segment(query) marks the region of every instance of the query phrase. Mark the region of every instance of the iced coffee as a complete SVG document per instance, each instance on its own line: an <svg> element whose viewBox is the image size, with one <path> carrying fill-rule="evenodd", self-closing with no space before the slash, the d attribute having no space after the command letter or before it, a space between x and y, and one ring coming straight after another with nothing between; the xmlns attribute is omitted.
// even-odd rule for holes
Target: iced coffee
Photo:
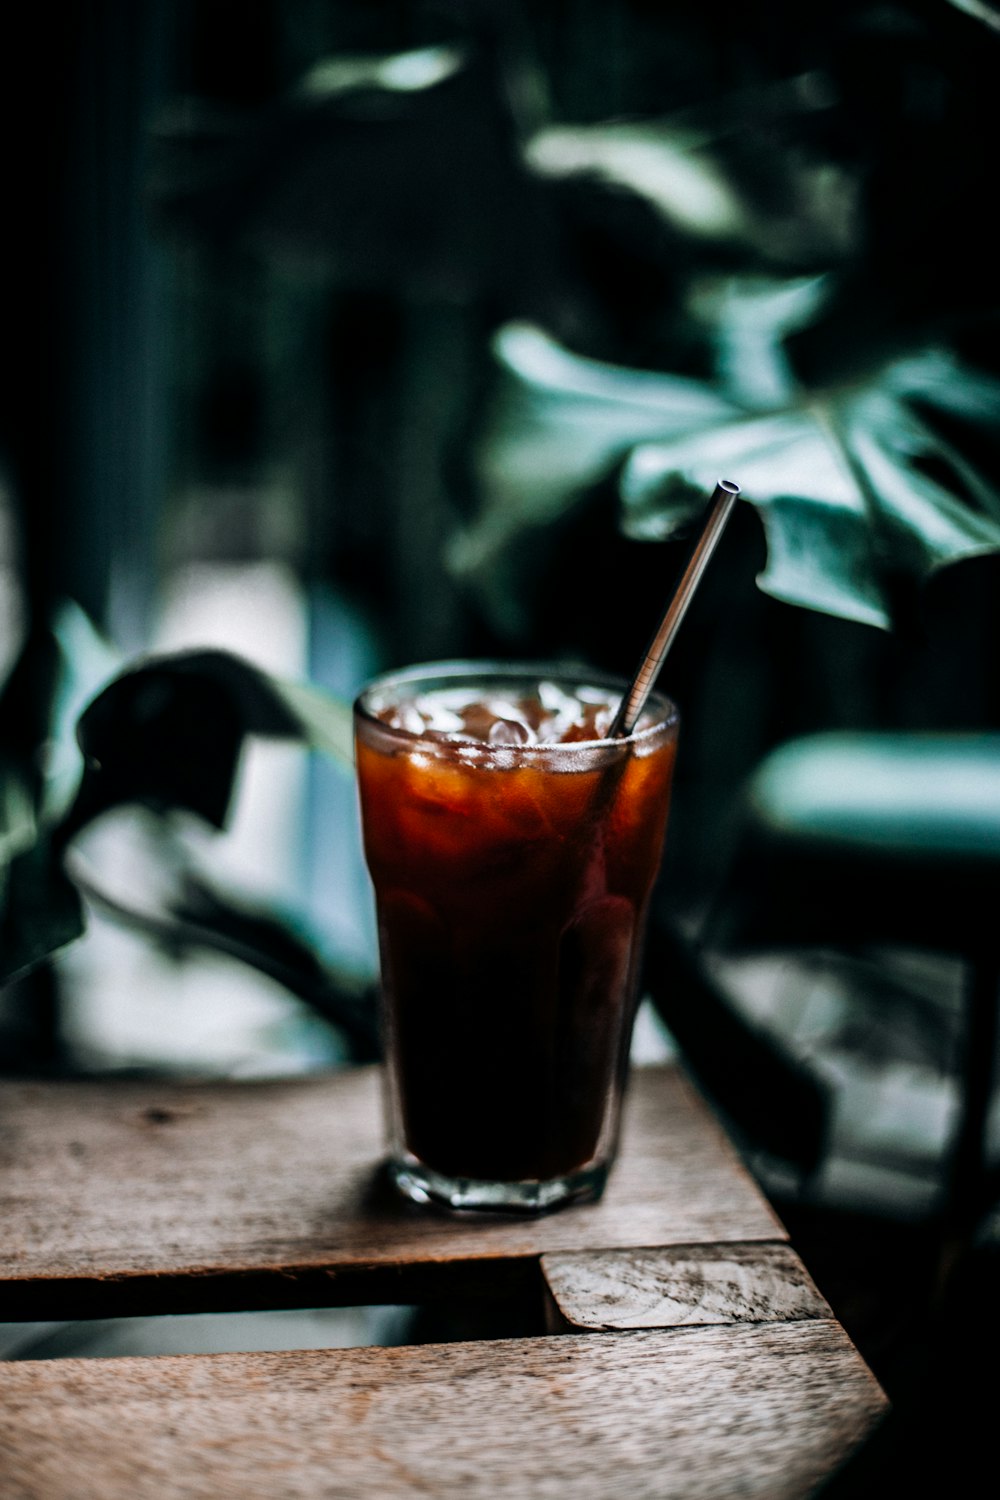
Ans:
<svg viewBox="0 0 1000 1500"><path fill-rule="evenodd" d="M600 1193L614 1158L648 903L661 858L677 738L677 715L669 701L653 695L633 733L621 740L605 739L623 688L590 672L457 664L411 669L371 683L355 705L357 766L364 844L378 915L392 1174L406 1195L462 1208L536 1210Z"/></svg>

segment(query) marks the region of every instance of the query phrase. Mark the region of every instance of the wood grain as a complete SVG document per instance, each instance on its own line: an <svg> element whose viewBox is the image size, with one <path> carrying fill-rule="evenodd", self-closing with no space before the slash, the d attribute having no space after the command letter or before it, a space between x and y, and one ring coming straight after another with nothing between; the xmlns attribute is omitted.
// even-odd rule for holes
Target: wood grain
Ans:
<svg viewBox="0 0 1000 1500"><path fill-rule="evenodd" d="M127 1082L7 1083L0 1087L0 1212L5 1226L0 1249L0 1318L37 1318L126 1313L417 1299L434 1294L436 1282L482 1288L546 1253L565 1250L782 1239L785 1233L700 1099L675 1068L637 1069L627 1101L623 1151L603 1201L538 1218L449 1215L405 1205L383 1185L379 1173L382 1134L377 1070L364 1067L313 1079L192 1085Z"/></svg>
<svg viewBox="0 0 1000 1500"><path fill-rule="evenodd" d="M787 1245L762 1243L625 1250L557 1253L542 1256L542 1270L554 1303L555 1327L593 1329L625 1329L831 1318L832 1313L797 1256Z"/></svg>
<svg viewBox="0 0 1000 1500"><path fill-rule="evenodd" d="M884 1411L884 1399L836 1322L809 1322L618 1333L395 1349L0 1364L0 1471L6 1475L5 1500L160 1500L167 1495L186 1499L393 1500L404 1497L608 1500L611 1496L684 1500L801 1500L853 1449Z"/></svg>

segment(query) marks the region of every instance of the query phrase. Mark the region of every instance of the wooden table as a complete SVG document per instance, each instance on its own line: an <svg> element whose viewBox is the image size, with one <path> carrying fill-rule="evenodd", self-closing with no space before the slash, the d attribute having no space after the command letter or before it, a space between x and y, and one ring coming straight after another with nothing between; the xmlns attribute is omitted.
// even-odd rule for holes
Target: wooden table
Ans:
<svg viewBox="0 0 1000 1500"><path fill-rule="evenodd" d="M318 1078L219 1085L123 1082L9 1083L0 1086L0 1180L4 1202L0 1268L0 1320L34 1320L250 1308L418 1302L441 1297L545 1299L548 1332L535 1337L358 1349L0 1363L0 1491L6 1500L351 1497L654 1497L800 1497L814 1493L886 1411L885 1396L791 1249L782 1227L679 1070L657 1067L636 1072L628 1101L623 1154L602 1202L535 1218L452 1217L396 1202L377 1171L381 1136L377 1072L367 1067Z"/></svg>

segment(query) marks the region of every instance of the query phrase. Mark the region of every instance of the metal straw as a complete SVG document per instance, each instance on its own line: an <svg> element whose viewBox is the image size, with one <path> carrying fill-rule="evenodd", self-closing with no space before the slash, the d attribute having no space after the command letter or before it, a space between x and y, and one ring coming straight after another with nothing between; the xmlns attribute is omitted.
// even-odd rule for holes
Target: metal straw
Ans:
<svg viewBox="0 0 1000 1500"><path fill-rule="evenodd" d="M624 737L631 733L639 717L701 577L720 538L740 491L740 485L728 480L719 480L711 498L711 510L701 535L660 624L648 647L641 664L624 696L608 733L608 738Z"/></svg>

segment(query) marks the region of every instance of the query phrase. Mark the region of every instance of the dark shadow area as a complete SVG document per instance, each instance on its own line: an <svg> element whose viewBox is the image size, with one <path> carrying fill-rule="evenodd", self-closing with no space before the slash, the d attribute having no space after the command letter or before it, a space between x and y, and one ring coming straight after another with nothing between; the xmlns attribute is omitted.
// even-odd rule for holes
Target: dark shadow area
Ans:
<svg viewBox="0 0 1000 1500"><path fill-rule="evenodd" d="M157 1317L104 1318L62 1323L0 1324L0 1359L96 1358L331 1348L380 1347L543 1336L546 1331L541 1306L526 1298L444 1298L423 1305L371 1306L181 1314Z"/></svg>

